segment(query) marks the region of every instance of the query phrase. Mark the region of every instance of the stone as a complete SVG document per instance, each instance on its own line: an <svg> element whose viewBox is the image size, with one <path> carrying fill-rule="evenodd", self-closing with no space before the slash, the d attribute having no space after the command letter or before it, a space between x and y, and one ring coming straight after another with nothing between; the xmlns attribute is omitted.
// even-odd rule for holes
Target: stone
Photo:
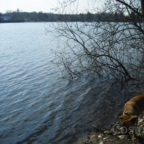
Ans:
<svg viewBox="0 0 144 144"><path fill-rule="evenodd" d="M103 140L109 139L108 138L108 137L104 137Z"/></svg>
<svg viewBox="0 0 144 144"><path fill-rule="evenodd" d="M143 119L139 119L138 121L138 125L139 124L143 122Z"/></svg>
<svg viewBox="0 0 144 144"><path fill-rule="evenodd" d="M109 134L113 132L110 130L108 130L103 132L106 134Z"/></svg>
<svg viewBox="0 0 144 144"><path fill-rule="evenodd" d="M96 135L93 135L91 136L89 141L93 144L97 143Z"/></svg>
<svg viewBox="0 0 144 144"><path fill-rule="evenodd" d="M100 141L99 144L103 144L103 141Z"/></svg>
<svg viewBox="0 0 144 144"><path fill-rule="evenodd" d="M122 135L118 136L119 139L123 140L126 136L127 135Z"/></svg>
<svg viewBox="0 0 144 144"><path fill-rule="evenodd" d="M90 139L96 138L96 135L92 135L91 137L90 135Z"/></svg>
<svg viewBox="0 0 144 144"><path fill-rule="evenodd" d="M99 134L98 137L100 140L103 136L103 134Z"/></svg>

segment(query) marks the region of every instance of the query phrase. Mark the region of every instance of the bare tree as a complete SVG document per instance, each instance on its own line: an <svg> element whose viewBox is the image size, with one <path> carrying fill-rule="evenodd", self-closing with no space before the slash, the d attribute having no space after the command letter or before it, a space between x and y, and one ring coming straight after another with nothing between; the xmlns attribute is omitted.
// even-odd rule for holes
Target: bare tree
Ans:
<svg viewBox="0 0 144 144"><path fill-rule="evenodd" d="M56 52L58 60L54 62L59 66L63 66L64 67L63 71L65 76L67 76L72 79L76 76L76 77L80 77L85 72L91 73L96 75L100 77L106 77L120 81L133 80L142 79L144 71L144 43L143 45L144 33L143 25L144 17L144 11L143 0L115 0L111 1L107 1L104 6L100 11L101 15L98 14L97 8L93 5L92 13L94 13L92 21L85 20L82 22L77 21L73 22L68 22L66 17L64 14L66 8L67 11L68 7L75 3L75 1L70 1L64 2L65 6L62 5L63 22L56 23L51 26L55 32L49 31L55 38L59 38L61 42L61 47L63 47L64 51L61 50ZM97 2L95 0L95 5Z"/></svg>

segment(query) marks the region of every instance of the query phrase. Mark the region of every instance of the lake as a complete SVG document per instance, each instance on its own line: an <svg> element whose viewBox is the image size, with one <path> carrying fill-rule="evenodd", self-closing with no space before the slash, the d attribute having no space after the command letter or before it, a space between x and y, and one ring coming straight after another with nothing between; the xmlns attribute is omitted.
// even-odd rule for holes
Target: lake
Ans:
<svg viewBox="0 0 144 144"><path fill-rule="evenodd" d="M39 143L43 144L50 143L57 143L61 144L68 143L75 143L82 136L86 134L93 128L89 125L91 124L99 125L103 119L106 126L113 122L106 119L106 112L112 110L110 101L107 108L103 107L102 103L110 89L111 85L105 80L99 81L99 80L89 75L85 75L81 78L70 82L65 79L63 79L58 67L51 62L56 58L54 52L58 48L54 40L52 42L50 35L45 30L45 26L49 27L49 23L9 23L5 24L0 24L0 143L3 144L28 143ZM116 103L121 98L114 97L112 102ZM120 108L116 106L115 111Z"/></svg>

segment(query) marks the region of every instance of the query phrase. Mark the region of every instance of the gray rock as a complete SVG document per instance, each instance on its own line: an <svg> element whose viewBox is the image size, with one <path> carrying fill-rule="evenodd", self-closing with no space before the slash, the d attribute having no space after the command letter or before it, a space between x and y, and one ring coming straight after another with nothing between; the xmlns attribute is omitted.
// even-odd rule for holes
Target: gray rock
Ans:
<svg viewBox="0 0 144 144"><path fill-rule="evenodd" d="M126 136L126 135L121 135L117 137L122 140L127 137Z"/></svg>

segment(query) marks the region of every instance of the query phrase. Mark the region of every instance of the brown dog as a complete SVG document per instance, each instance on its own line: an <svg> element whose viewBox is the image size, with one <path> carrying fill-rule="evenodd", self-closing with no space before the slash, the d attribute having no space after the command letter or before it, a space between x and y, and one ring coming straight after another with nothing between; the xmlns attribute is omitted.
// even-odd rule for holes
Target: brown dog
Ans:
<svg viewBox="0 0 144 144"><path fill-rule="evenodd" d="M128 128L131 126L135 126L136 123L138 123L138 117L144 109L144 95L140 95L136 96L131 99L125 104L123 110L123 114L118 118L122 119L122 126L124 126ZM133 141L135 138L135 127L134 129L132 139Z"/></svg>

